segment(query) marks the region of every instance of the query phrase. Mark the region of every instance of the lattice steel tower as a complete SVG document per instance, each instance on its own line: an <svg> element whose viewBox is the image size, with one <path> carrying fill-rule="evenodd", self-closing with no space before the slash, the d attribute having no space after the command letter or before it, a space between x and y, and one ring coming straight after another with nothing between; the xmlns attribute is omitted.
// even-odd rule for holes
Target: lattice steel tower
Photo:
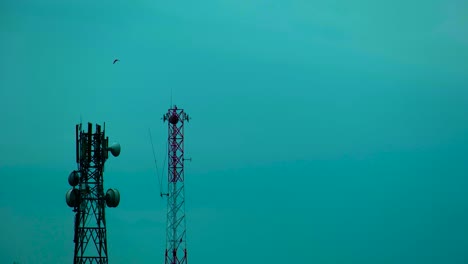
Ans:
<svg viewBox="0 0 468 264"><path fill-rule="evenodd" d="M105 137L105 123L103 132L101 126L96 123L96 133L92 132L92 124L88 122L88 132L83 131L81 124L76 125L76 161L78 164L78 169L71 172L68 179L69 184L74 187L66 193L66 202L75 211L74 240L75 245L74 252L74 264L95 263L104 264L108 264L108 254L106 230L105 205L109 207L117 207L120 200L120 193L115 189L109 189L104 196L103 180L104 164L108 157L108 150L116 157L120 154L120 146L117 142L110 146L108 144L108 137Z"/></svg>
<svg viewBox="0 0 468 264"><path fill-rule="evenodd" d="M163 117L163 121L168 121L168 184L167 203L167 218L166 241L165 264L183 264L187 263L186 232L185 205L184 176L184 121L189 121L189 116L185 113L183 109L179 109L174 105Z"/></svg>

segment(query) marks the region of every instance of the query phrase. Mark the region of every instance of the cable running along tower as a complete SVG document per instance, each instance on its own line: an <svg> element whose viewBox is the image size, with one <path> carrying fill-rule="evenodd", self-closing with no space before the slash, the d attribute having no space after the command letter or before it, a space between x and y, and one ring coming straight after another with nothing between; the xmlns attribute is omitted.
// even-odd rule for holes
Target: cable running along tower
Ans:
<svg viewBox="0 0 468 264"><path fill-rule="evenodd" d="M167 199L167 214L166 239L165 264L187 264L186 234L185 203L184 178L184 121L189 121L189 116L185 113L183 109L179 109L174 105L163 117L163 122L168 121L168 188Z"/></svg>
<svg viewBox="0 0 468 264"><path fill-rule="evenodd" d="M120 200L120 195L117 189L109 189L104 196L103 180L104 164L108 157L109 150L113 156L117 157L120 153L120 146L117 142L110 146L108 144L108 137L105 137L105 123L103 131L101 131L101 126L96 123L96 132L93 133L92 124L88 122L88 132L83 131L81 124L76 125L76 161L78 164L78 170L73 170L69 176L68 181L72 188L66 194L66 201L68 206L72 207L75 213L74 236L74 264L96 263L101 264L108 264L108 253L106 231L105 204L109 207L117 207Z"/></svg>

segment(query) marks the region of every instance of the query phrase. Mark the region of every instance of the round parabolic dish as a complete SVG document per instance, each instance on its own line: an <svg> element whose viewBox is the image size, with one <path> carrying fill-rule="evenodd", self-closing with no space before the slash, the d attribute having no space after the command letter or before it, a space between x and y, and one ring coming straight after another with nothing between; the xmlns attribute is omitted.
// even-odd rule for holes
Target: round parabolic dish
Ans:
<svg viewBox="0 0 468 264"><path fill-rule="evenodd" d="M121 151L121 147L119 143L113 143L108 149L114 157L120 156L119 155Z"/></svg>
<svg viewBox="0 0 468 264"><path fill-rule="evenodd" d="M78 171L72 171L69 176L68 179L69 184L74 187L74 186L78 185L80 177L80 175Z"/></svg>
<svg viewBox="0 0 468 264"><path fill-rule="evenodd" d="M108 207L116 207L119 205L120 199L120 194L118 190L111 188L113 189L109 189L106 194L106 202Z"/></svg>
<svg viewBox="0 0 468 264"><path fill-rule="evenodd" d="M169 118L169 122L174 125L177 124L177 123L179 120L178 116L176 114L172 114Z"/></svg>
<svg viewBox="0 0 468 264"><path fill-rule="evenodd" d="M78 206L79 202L79 192L77 189L71 188L73 189L68 190L66 194L66 202L69 207L74 207Z"/></svg>

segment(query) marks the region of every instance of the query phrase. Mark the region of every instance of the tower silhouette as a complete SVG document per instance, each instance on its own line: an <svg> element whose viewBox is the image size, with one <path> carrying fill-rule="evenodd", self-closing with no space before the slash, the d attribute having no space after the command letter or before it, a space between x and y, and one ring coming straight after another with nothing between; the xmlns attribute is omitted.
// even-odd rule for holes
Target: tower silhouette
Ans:
<svg viewBox="0 0 468 264"><path fill-rule="evenodd" d="M179 109L174 105L163 117L163 122L168 121L168 184L167 203L166 247L165 256L165 264L183 264L187 263L186 230L185 205L184 172L184 121L189 121L189 116L185 113L183 109Z"/></svg>
<svg viewBox="0 0 468 264"><path fill-rule="evenodd" d="M120 145L116 142L110 147L108 143L108 137L105 137L105 126L101 132L101 126L96 123L96 133L92 132L92 124L88 122L88 132L82 131L82 124L76 125L76 161L78 165L78 169L71 172L68 179L69 183L72 187L66 194L66 201L68 206L72 207L75 213L74 236L74 264L96 263L103 264L108 264L108 254L105 211L105 204L109 207L117 207L120 201L120 195L117 189L109 189L104 196L103 180L104 164L108 157L108 152L117 157L120 153Z"/></svg>

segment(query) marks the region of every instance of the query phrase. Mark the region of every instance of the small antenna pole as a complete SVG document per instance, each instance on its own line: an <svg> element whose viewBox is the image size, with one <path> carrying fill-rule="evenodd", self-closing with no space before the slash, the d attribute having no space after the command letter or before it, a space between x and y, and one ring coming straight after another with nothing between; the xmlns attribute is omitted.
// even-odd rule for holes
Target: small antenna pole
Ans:
<svg viewBox="0 0 468 264"><path fill-rule="evenodd" d="M163 196L162 187L162 178L160 176L158 172L159 171L157 165L156 154L155 156L154 146L153 142L150 128L148 128L149 135L151 143L153 155L155 167L158 180L160 193L161 198Z"/></svg>

